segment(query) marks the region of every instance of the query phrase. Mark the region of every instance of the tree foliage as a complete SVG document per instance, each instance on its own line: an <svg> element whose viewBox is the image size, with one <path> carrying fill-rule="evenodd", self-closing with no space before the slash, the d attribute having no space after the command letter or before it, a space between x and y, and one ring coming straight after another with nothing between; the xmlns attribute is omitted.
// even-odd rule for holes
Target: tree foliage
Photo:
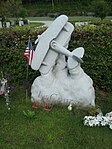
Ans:
<svg viewBox="0 0 112 149"><path fill-rule="evenodd" d="M109 14L110 10L110 8L108 4L105 0L94 0L92 3L92 11L93 11L95 16L98 17L102 18L100 19L102 20Z"/></svg>
<svg viewBox="0 0 112 149"><path fill-rule="evenodd" d="M0 16L3 16L8 14L8 10L6 6L6 1L1 0L0 3Z"/></svg>
<svg viewBox="0 0 112 149"><path fill-rule="evenodd" d="M22 16L27 14L25 8L28 9L28 15L31 16L42 16L47 15L50 13L64 13L67 15L90 15L94 14L91 12L94 12L95 16L97 16L101 18L102 19L104 19L108 14L111 15L112 13L112 11L109 12L109 7L112 10L112 1L110 0L73 0L1 0L0 3L0 12L1 16L4 15L8 16L17 17L21 15L22 13Z"/></svg>
<svg viewBox="0 0 112 149"><path fill-rule="evenodd" d="M22 1L20 0L7 0L7 7L10 13L11 16L12 14L12 17L17 17L20 9L22 6Z"/></svg>
<svg viewBox="0 0 112 149"><path fill-rule="evenodd" d="M17 17L21 16L21 14L24 15L22 14L26 15L26 9L24 8L23 7L22 1L20 0L1 0L0 5L0 12L1 16L4 16Z"/></svg>

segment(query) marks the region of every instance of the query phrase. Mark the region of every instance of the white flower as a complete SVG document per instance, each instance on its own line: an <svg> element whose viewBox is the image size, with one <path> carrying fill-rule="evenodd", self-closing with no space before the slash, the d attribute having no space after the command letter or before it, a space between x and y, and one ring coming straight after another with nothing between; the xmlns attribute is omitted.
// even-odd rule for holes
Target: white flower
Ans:
<svg viewBox="0 0 112 149"><path fill-rule="evenodd" d="M103 119L106 121L109 121L109 118L104 116L103 115Z"/></svg>
<svg viewBox="0 0 112 149"><path fill-rule="evenodd" d="M109 128L112 129L112 122L110 125L109 123Z"/></svg>
<svg viewBox="0 0 112 149"><path fill-rule="evenodd" d="M9 104L7 101L6 105L8 106Z"/></svg>
<svg viewBox="0 0 112 149"><path fill-rule="evenodd" d="M106 126L107 124L107 122L105 121L101 121L101 126Z"/></svg>
<svg viewBox="0 0 112 149"><path fill-rule="evenodd" d="M88 119L94 119L94 117L92 116L88 116Z"/></svg>
<svg viewBox="0 0 112 149"><path fill-rule="evenodd" d="M95 126L99 126L100 124L98 120L96 119L98 118L94 119L94 124Z"/></svg>
<svg viewBox="0 0 112 149"><path fill-rule="evenodd" d="M99 122L102 121L102 116L98 115L97 114L97 119Z"/></svg>
<svg viewBox="0 0 112 149"><path fill-rule="evenodd" d="M111 118L110 116L109 121L112 122L112 117Z"/></svg>
<svg viewBox="0 0 112 149"><path fill-rule="evenodd" d="M85 120L84 123L84 125L89 126L88 124L88 120Z"/></svg>
<svg viewBox="0 0 112 149"><path fill-rule="evenodd" d="M72 105L71 103L68 107L68 110L71 111L72 109Z"/></svg>
<svg viewBox="0 0 112 149"><path fill-rule="evenodd" d="M84 119L88 120L88 121L94 118L91 116L85 116Z"/></svg>
<svg viewBox="0 0 112 149"><path fill-rule="evenodd" d="M92 120L90 121L89 122L89 126L92 127L93 127L94 123L94 121Z"/></svg>
<svg viewBox="0 0 112 149"><path fill-rule="evenodd" d="M112 117L112 112L110 112L105 115L107 117Z"/></svg>
<svg viewBox="0 0 112 149"><path fill-rule="evenodd" d="M97 116L103 116L103 114L101 110L100 111Z"/></svg>
<svg viewBox="0 0 112 149"><path fill-rule="evenodd" d="M99 125L104 126L109 125L109 128L112 129L112 112L109 113L107 113L104 117L102 113L99 113L96 117L92 116L85 116L84 119L84 125L92 127L95 126L101 126Z"/></svg>
<svg viewBox="0 0 112 149"><path fill-rule="evenodd" d="M85 116L84 119L87 119L88 117L89 116Z"/></svg>

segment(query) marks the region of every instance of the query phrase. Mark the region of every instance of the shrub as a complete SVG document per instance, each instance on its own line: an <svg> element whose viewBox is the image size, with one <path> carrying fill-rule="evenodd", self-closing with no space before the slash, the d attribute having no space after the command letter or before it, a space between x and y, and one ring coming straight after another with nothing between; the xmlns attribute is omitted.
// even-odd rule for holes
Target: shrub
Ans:
<svg viewBox="0 0 112 149"><path fill-rule="evenodd" d="M107 90L112 90L112 85L111 87L112 81L112 27L104 26L95 27L85 26L86 27L82 27L76 28L72 35L72 38L70 46L72 49L77 47L80 46L84 47L85 51L84 60L84 64L83 62L82 66L87 74L90 75L94 82L94 85Z"/></svg>
<svg viewBox="0 0 112 149"><path fill-rule="evenodd" d="M1 29L0 32L0 59L0 70L3 70L4 72L8 72L11 76L12 77L11 80L13 83L24 83L22 82L26 80L26 73L27 61L25 57L23 56L25 51L26 46L28 42L29 36L31 37L32 43L34 46L34 42L37 37L38 34L41 34L41 31L33 30L29 29L24 27L25 28L19 28ZM37 72L32 70L29 65L29 80L31 81L33 80L35 75L37 76L38 74Z"/></svg>
<svg viewBox="0 0 112 149"><path fill-rule="evenodd" d="M102 26L94 27L87 26L83 27L76 27L72 35L70 43L69 49L72 50L82 45L85 49L84 62L82 66L87 74L93 79L95 87L100 87L98 88L109 90L107 91L112 91L112 85L111 87L112 81L112 71L111 73L112 67L112 27L110 26ZM17 29L1 29L0 32L0 39L1 43L0 52L0 56L1 60L0 61L1 65L0 66L0 70L3 70L4 72L8 71L13 78L10 80L16 83L23 83L24 80L25 82L26 76L26 66L27 62L23 55L30 35L33 46L38 34L42 33L44 29L39 30L35 29L21 28L20 29L16 28ZM29 67L29 80L32 82L39 73L38 72L33 70Z"/></svg>

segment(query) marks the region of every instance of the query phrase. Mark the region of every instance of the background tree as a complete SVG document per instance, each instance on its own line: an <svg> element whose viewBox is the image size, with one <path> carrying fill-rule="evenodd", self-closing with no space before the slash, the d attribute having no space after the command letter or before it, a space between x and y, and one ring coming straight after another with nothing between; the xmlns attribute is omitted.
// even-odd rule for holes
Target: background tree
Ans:
<svg viewBox="0 0 112 149"><path fill-rule="evenodd" d="M6 16L8 13L8 11L6 5L6 1L5 0L1 0L0 3L0 17Z"/></svg>
<svg viewBox="0 0 112 149"><path fill-rule="evenodd" d="M27 10L25 8L21 7L19 10L18 15L18 17L25 18L27 15Z"/></svg>
<svg viewBox="0 0 112 149"><path fill-rule="evenodd" d="M10 14L10 16L14 17L18 17L19 11L22 6L22 1L20 0L7 0L7 3L6 1L7 8Z"/></svg>
<svg viewBox="0 0 112 149"><path fill-rule="evenodd" d="M91 7L92 7L92 11L93 11L95 16L98 17L100 17L102 21L109 13L110 12L110 8L107 1L103 0L95 0L90 4L92 4Z"/></svg>
<svg viewBox="0 0 112 149"><path fill-rule="evenodd" d="M54 0L52 0L52 7L54 10Z"/></svg>
<svg viewBox="0 0 112 149"><path fill-rule="evenodd" d="M1 0L0 3L0 17L6 16L9 17L22 17L23 18L27 16L27 10L23 7L22 0Z"/></svg>

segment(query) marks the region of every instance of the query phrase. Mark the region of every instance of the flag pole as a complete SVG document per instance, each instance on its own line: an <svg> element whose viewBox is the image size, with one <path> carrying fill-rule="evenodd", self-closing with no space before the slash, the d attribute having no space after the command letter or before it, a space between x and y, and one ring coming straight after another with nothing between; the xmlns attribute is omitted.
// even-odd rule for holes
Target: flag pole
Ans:
<svg viewBox="0 0 112 149"><path fill-rule="evenodd" d="M28 73L29 73L29 62L28 61L26 67L27 70L26 70L26 82L28 82L28 78L29 76L28 76ZM28 90L26 86L26 101L28 99ZM29 41L30 41L30 36L29 36ZM28 46L29 46L29 42L28 42ZM26 85L27 86L27 85Z"/></svg>
<svg viewBox="0 0 112 149"><path fill-rule="evenodd" d="M29 66L28 66L28 63L27 63L26 69L27 69L27 71L26 71L26 84L28 82L28 70L29 70ZM26 101L28 99L28 91L26 86ZM27 86L27 85L26 85Z"/></svg>

